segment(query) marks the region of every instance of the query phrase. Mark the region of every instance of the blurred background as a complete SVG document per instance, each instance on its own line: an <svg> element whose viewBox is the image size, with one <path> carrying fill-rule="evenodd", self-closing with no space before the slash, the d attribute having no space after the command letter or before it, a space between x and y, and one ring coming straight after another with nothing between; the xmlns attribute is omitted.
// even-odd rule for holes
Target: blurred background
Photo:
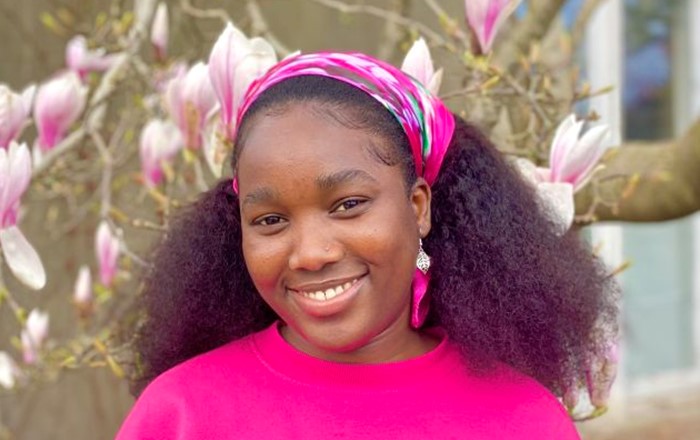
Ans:
<svg viewBox="0 0 700 440"><path fill-rule="evenodd" d="M696 214L665 222L602 222L586 228L583 233L613 267L629 262L630 266L619 275L623 288L623 339L617 380L613 388L608 414L577 425L585 439L700 439L700 217ZM572 28L581 14L593 11L580 35L581 43L574 56L583 77L594 89L613 85L611 91L579 104L582 111L594 110L613 128L617 142L661 141L682 136L700 114L700 0L567 0L558 15L552 38ZM124 379L118 379L110 368L66 369L17 393L0 393L0 439L111 439L133 402ZM132 2L112 0L0 0L0 81L17 90L42 81L63 65L66 42L76 33L91 34L97 19L134 7ZM75 334L81 324L70 302L78 266L93 262L95 221L81 221L58 232L47 227L46 218L60 216L66 199L34 197L28 200L32 215L24 218L21 226L43 258L50 280L48 289L21 297L26 308L39 307L51 313L51 338L59 341ZM341 12L338 7L311 0L260 0L255 2L270 29L289 50L360 50L400 64L406 49L378 44L392 31L383 18L365 13ZM250 1L173 1L168 2L171 34L169 52L189 61L205 59L224 25L218 10L225 11L240 28L248 30L254 25ZM405 15L439 31L441 24L423 0L347 1L346 3L400 9ZM19 331L9 310L0 308L0 350L13 351L9 339ZM158 235L155 231L134 231L139 238L130 250L137 254L145 254ZM441 6L463 27L464 4L462 0L439 0ZM526 0L515 13L516 20L525 16L532 5ZM450 61L444 57L447 85L450 81ZM135 290L138 286L137 276L123 284ZM130 200L135 195L126 190L115 197ZM435 55L436 64L442 65L440 55Z"/></svg>

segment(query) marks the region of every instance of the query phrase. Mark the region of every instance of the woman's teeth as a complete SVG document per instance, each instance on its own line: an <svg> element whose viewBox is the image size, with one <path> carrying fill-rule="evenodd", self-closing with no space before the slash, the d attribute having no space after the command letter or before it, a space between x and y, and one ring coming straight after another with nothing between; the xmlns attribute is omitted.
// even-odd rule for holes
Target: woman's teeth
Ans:
<svg viewBox="0 0 700 440"><path fill-rule="evenodd" d="M319 291L311 292L299 291L305 297L319 301L324 301L329 300L341 294L348 289L357 282L357 278L353 280L345 283L334 288L329 288L323 291Z"/></svg>

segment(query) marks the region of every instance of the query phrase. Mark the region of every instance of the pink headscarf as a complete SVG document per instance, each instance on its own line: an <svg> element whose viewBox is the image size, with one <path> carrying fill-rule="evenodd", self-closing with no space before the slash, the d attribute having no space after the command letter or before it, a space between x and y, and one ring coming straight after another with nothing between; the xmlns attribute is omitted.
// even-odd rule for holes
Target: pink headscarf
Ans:
<svg viewBox="0 0 700 440"><path fill-rule="evenodd" d="M247 111L259 96L272 86L288 78L307 75L315 75L328 77L342 81L363 91L378 101L394 115L403 128L408 138L412 150L417 175L423 177L431 186L436 180L440 167L454 130L454 122L453 115L438 98L430 94L422 84L409 76L396 67L360 53L339 53L321 52L317 53L296 55L282 60L249 86L238 110L236 127L240 126L240 122Z"/></svg>

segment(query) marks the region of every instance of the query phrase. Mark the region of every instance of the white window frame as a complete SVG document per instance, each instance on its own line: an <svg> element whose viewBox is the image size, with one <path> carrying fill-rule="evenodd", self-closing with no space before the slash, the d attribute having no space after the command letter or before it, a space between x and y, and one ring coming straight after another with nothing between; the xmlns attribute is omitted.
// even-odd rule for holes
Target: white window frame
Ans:
<svg viewBox="0 0 700 440"><path fill-rule="evenodd" d="M621 99L624 70L624 0L608 0L598 9L589 22L586 38L586 58L588 78L593 90L610 85L616 85L614 92L591 99L591 106L613 129L613 145L620 145L623 124ZM610 404L612 408L631 398L662 395L700 385L700 213L692 218L693 242L693 291L692 295L693 309L693 352L694 366L688 370L661 373L633 379L626 376L624 365L625 342L623 337L618 378L612 392ZM700 56L687 56L685 60L677 60L689 64L674 66L679 74L673 82L682 88L682 93L675 92L678 98L674 116L676 135L681 133L700 116ZM610 267L616 267L625 260L622 224L613 223L592 226L592 238L594 245L601 245L601 255ZM682 53L700 55L700 0L685 0L684 31L688 37L683 47L674 47Z"/></svg>

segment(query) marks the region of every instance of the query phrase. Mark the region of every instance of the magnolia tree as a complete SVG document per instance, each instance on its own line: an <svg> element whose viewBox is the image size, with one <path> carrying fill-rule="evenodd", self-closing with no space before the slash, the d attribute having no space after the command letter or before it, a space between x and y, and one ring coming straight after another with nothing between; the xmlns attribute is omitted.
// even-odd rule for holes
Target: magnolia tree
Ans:
<svg viewBox="0 0 700 440"><path fill-rule="evenodd" d="M11 350L0 351L0 389L18 394L30 384L79 367L108 367L121 378L138 367L121 332L136 325L141 315L134 304L139 292L130 274L148 267L147 257L141 257L143 231L151 231L151 243L168 229L169 215L220 178L233 145L237 108L248 85L290 51L278 40L255 0L245 3L251 37L238 28L225 11L199 9L182 0L176 12L194 20L221 17L221 33L199 57L186 60L169 50L169 18L174 11L152 0L138 0L134 11L122 11L106 32L104 22L100 30L101 48L94 35L76 35L66 45L65 63L48 79L17 92L0 83L0 246L1 250L0 307L9 309L16 320ZM536 190L541 208L557 223L560 233L603 219L636 221L673 218L696 210L700 202L656 206L650 196L655 185L676 193L699 187L681 173L676 179L659 179L663 166L696 147L697 127L672 147L648 147L642 154L635 145L612 148L605 123L591 113L572 114L575 104L599 93L578 79L574 67L562 75L564 60L547 58L539 48L548 43L563 1L531 1L529 11L519 21L510 16L520 2L515 0L465 0L462 19L449 16L435 1L425 1L440 23L438 30L403 14L404 1L394 10L334 0L307 0L342 14L365 14L381 18L387 25L381 51L402 55L402 68L459 112L470 108L468 116L488 132ZM21 229L23 200L41 193L80 192L77 221L96 225L94 263L78 268L72 302L80 324L72 337L58 339L51 336L50 318L45 311L24 307L27 290L49 290L52 281L42 266L48 255L39 255ZM617 361L617 341L611 337L609 350L590 359L587 383L573 384L561 399L579 420L604 412ZM449 75L434 65L431 50L450 66ZM588 4L574 29L581 29L597 1ZM450 79L451 90L445 90L442 79ZM9 273L21 283L8 282ZM571 60L573 51L563 54Z"/></svg>

